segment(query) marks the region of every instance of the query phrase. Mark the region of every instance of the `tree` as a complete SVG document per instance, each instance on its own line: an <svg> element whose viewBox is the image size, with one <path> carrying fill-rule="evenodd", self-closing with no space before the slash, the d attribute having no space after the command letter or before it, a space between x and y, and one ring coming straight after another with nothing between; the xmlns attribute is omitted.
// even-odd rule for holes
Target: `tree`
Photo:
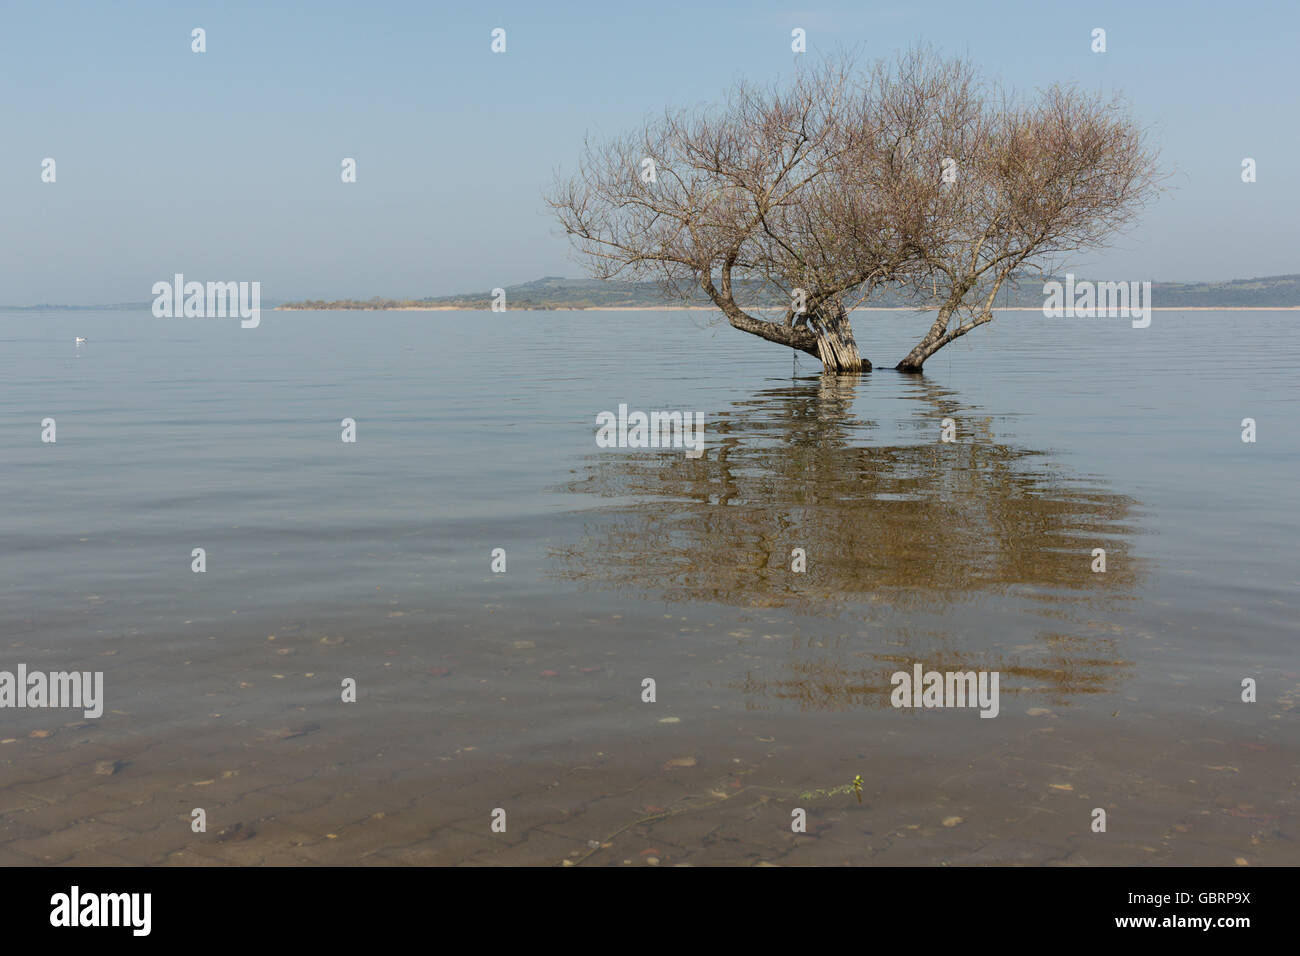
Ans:
<svg viewBox="0 0 1300 956"><path fill-rule="evenodd" d="M741 81L716 108L665 113L633 133L597 144L588 140L576 175L558 178L547 200L594 276L601 278L659 278L684 299L699 287L734 328L818 357L829 372L852 372L871 367L858 350L848 313L882 288L894 288L916 305L939 309L928 333L896 368L915 372L941 347L990 320L997 290L1055 255L1100 245L1132 219L1155 187L1155 158L1119 99L1106 100L1057 85L1024 102L981 79L970 64L918 50L862 70L848 57L797 74L789 84L762 89ZM784 303L776 320L754 316L757 307L737 302L738 279Z"/></svg>

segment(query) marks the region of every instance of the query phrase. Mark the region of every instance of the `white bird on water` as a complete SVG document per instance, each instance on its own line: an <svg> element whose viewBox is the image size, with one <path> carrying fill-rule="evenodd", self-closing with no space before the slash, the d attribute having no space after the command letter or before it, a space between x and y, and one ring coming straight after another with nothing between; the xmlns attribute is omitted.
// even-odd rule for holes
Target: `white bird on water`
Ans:
<svg viewBox="0 0 1300 956"><path fill-rule="evenodd" d="M79 336L75 338L75 344L81 344L87 341L85 337Z"/></svg>

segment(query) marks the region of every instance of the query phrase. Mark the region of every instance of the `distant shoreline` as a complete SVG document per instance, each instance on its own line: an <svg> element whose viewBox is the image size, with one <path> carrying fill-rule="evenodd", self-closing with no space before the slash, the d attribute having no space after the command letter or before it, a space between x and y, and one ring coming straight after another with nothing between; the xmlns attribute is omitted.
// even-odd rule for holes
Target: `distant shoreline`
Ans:
<svg viewBox="0 0 1300 956"><path fill-rule="evenodd" d="M719 312L715 307L707 306L550 306L544 307L510 306L504 312L557 312L580 311L603 312L672 311ZM277 306L273 311L301 311L306 312L329 311L380 312L492 312L491 308L460 306L409 306L361 309L345 307L332 307L308 308L296 306ZM1150 311L1171 312L1187 311L1236 312L1261 311L1267 312L1284 311L1300 311L1300 306L1174 306L1160 307L1152 306ZM863 307L849 310L853 312L931 312L937 309L926 307ZM992 312L1041 312L1043 307L995 307ZM780 312L785 310L779 307L751 307L752 312Z"/></svg>
<svg viewBox="0 0 1300 956"><path fill-rule="evenodd" d="M509 311L674 312L717 312L712 302L697 292L681 297L658 281L612 282L601 280L572 280L553 276L493 290L444 296L305 299L269 295L261 298L262 311L330 311L473 312L490 311L493 303ZM1300 273L1218 281L1182 282L1151 281L1144 297L1147 303L1162 302L1153 311L1294 311L1300 308ZM785 294L758 280L741 279L735 290L742 307L758 313L784 313L788 306ZM997 312L1039 311L1045 300L1035 292L1039 281L1060 281L1050 276L1033 276L1008 289ZM151 308L150 301L80 305L41 303L34 305L0 305L0 312L138 311ZM891 294L875 294L869 300L880 304L850 310L856 312L901 312L934 313L939 303L917 306ZM743 303L770 302L770 307Z"/></svg>

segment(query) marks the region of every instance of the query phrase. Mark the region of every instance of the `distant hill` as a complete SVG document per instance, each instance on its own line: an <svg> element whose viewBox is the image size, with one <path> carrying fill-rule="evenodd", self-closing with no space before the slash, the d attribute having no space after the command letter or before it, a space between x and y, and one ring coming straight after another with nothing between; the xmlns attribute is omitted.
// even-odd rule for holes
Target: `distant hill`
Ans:
<svg viewBox="0 0 1300 956"><path fill-rule="evenodd" d="M658 282L624 282L546 277L505 288L506 306L512 310L543 310L653 308L692 306L708 308L712 305L701 290L684 301L669 296ZM1300 274L1214 282L1188 283L1153 282L1152 301L1156 308L1258 307L1263 308L1300 307ZM419 299L313 300L285 303L279 308L317 310L347 309L354 310L432 309L489 310L493 293L485 291ZM998 295L998 307L1038 308L1043 305L1043 278L1023 279L1019 288L1008 288ZM784 308L780 294L751 279L736 283L737 301L748 308ZM891 289L871 298L869 307L907 307ZM1080 275L1075 280L1091 277Z"/></svg>
<svg viewBox="0 0 1300 956"><path fill-rule="evenodd" d="M1152 300L1157 307L1289 307L1300 306L1300 275L1289 275L1200 283L1153 283Z"/></svg>
<svg viewBox="0 0 1300 956"><path fill-rule="evenodd" d="M709 302L702 292L685 302L668 296L658 282L623 282L546 277L526 283L504 287L508 309L529 309L640 308L690 305L709 306ZM287 303L281 308L314 309L360 309L433 308L475 310L490 309L493 296L490 291L445 296L398 300L378 297L367 300L310 301Z"/></svg>

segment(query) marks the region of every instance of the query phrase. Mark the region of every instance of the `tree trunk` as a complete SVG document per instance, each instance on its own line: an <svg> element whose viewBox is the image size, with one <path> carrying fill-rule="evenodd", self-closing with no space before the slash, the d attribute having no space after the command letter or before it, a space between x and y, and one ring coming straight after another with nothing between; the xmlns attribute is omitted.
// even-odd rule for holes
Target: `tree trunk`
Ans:
<svg viewBox="0 0 1300 956"><path fill-rule="evenodd" d="M849 318L842 305L824 305L822 314L810 315L807 329L756 319L737 306L732 295L730 266L730 261L724 265L721 275L721 291L715 286L709 273L700 277L701 287L723 313L734 328L818 357L828 372L858 372L872 368L859 354Z"/></svg>
<svg viewBox="0 0 1300 956"><path fill-rule="evenodd" d="M871 368L869 361L863 359L859 353L849 317L842 305L836 303L809 317L809 324L817 334L818 353L826 372L837 373L857 373Z"/></svg>
<svg viewBox="0 0 1300 956"><path fill-rule="evenodd" d="M1008 274L1022 260L1017 260L997 275L978 312L973 318L950 329L949 325L953 314L962 304L966 295L975 284L975 277L971 276L957 285L943 306L927 334L895 368L900 371L921 373L925 360L947 344L976 328L991 321L993 317L993 305L998 291Z"/></svg>
<svg viewBox="0 0 1300 956"><path fill-rule="evenodd" d="M939 314L926 335L895 368L899 371L921 372L926 359L940 348L954 308L951 304L945 304L940 310Z"/></svg>
<svg viewBox="0 0 1300 956"><path fill-rule="evenodd" d="M945 305L926 337L895 367L898 371L921 372L924 361L948 343L976 328L991 321L993 317L991 308L986 308L973 319L950 330L947 328L954 307Z"/></svg>

